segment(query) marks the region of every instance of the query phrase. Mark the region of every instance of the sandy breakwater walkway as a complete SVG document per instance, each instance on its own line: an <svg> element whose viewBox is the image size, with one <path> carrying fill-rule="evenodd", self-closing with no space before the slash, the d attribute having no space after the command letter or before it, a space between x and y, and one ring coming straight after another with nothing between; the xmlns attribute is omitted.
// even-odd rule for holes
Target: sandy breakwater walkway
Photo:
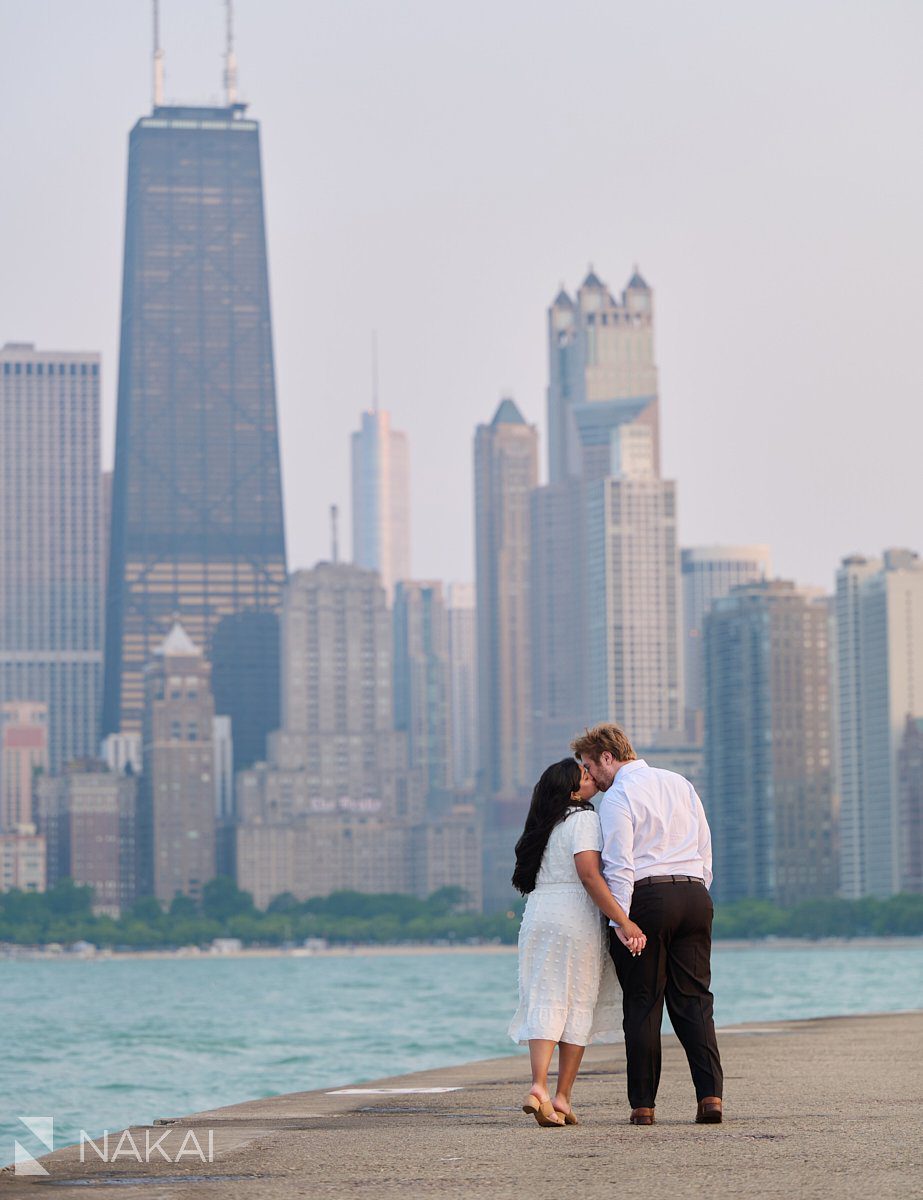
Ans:
<svg viewBox="0 0 923 1200"><path fill-rule="evenodd" d="M693 1093L681 1049L672 1037L665 1041L664 1070L655 1127L629 1127L622 1046L591 1047L575 1103L581 1125L544 1131L518 1110L529 1076L524 1058L501 1058L342 1088L272 1097L187 1116L165 1113L157 1125L110 1133L109 1157L121 1141L123 1153L105 1163L89 1148L66 1147L40 1160L48 1176L17 1176L11 1167L0 1172L0 1196L39 1198L48 1187L55 1196L245 1200L286 1200L290 1197L414 1200L418 1197L468 1197L472 1200L571 1197L587 1200L618 1198L814 1198L908 1200L923 1196L923 1012L821 1019L734 1027L718 1033L726 1072L726 1122L720 1126L695 1126ZM162 1139L150 1162L138 1162L129 1147L145 1158L145 1145Z"/></svg>

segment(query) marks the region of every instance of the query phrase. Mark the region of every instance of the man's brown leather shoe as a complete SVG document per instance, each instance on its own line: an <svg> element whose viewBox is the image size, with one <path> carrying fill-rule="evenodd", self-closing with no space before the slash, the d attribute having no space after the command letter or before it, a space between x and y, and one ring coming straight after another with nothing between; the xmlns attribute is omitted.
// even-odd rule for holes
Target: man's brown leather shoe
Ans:
<svg viewBox="0 0 923 1200"><path fill-rule="evenodd" d="M722 1111L722 1099L712 1096L701 1099L698 1103L695 1121L701 1124L714 1124L721 1123L723 1118Z"/></svg>
<svg viewBox="0 0 923 1200"><path fill-rule="evenodd" d="M655 1124L654 1108L643 1107L639 1107L632 1110L630 1118L630 1123L634 1125L645 1126L649 1126Z"/></svg>

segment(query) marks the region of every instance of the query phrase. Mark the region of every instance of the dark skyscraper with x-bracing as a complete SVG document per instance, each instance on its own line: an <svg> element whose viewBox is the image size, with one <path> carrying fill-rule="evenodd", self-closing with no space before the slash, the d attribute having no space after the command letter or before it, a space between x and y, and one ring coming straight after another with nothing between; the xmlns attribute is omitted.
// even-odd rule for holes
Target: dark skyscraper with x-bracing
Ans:
<svg viewBox="0 0 923 1200"><path fill-rule="evenodd" d="M151 116L141 117L130 134L115 467L107 603L103 732L140 729L143 700L142 670L176 618L213 661L217 710L235 717L236 766L264 757L265 733L278 725L278 649L275 631L286 567L261 165L259 126L232 97L224 107L177 107L155 102ZM265 653L247 651L255 635Z"/></svg>

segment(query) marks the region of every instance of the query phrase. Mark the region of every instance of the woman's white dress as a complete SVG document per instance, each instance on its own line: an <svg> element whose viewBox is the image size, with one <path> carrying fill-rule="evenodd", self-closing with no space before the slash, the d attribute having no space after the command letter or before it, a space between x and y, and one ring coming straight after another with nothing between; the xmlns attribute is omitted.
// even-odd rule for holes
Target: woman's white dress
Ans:
<svg viewBox="0 0 923 1200"><path fill-rule="evenodd" d="M575 808L551 831L534 888L528 897L519 935L519 1007L509 1027L510 1037L519 1044L537 1038L583 1045L593 1041L613 1041L621 1038L620 992L608 950L606 921L579 881L573 854L603 848L599 817L593 808Z"/></svg>

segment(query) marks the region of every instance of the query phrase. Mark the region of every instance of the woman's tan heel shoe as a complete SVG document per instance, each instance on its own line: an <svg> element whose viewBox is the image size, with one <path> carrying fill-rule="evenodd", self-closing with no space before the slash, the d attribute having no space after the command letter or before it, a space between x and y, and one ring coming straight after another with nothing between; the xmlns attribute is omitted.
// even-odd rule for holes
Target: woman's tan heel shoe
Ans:
<svg viewBox="0 0 923 1200"><path fill-rule="evenodd" d="M575 1126L580 1123L572 1109L569 1113L560 1113L564 1118L565 1124Z"/></svg>
<svg viewBox="0 0 923 1200"><path fill-rule="evenodd" d="M541 1101L530 1093L525 1098L522 1105L523 1112L534 1116L539 1125L543 1127L563 1127L565 1120L560 1119L561 1115L554 1108L550 1100Z"/></svg>

